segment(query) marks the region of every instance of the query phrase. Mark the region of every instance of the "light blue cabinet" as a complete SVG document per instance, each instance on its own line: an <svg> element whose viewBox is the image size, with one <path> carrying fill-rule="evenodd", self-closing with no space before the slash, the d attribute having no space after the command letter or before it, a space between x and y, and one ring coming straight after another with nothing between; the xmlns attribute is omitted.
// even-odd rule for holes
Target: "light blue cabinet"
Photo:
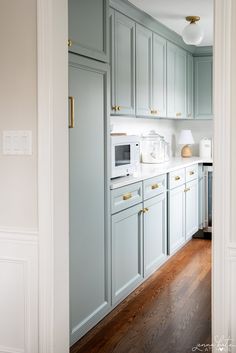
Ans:
<svg viewBox="0 0 236 353"><path fill-rule="evenodd" d="M142 216L141 212L142 208L142 204L139 204L118 213L112 216L112 304L115 305L123 299L141 283L143 279L143 233Z"/></svg>
<svg viewBox="0 0 236 353"><path fill-rule="evenodd" d="M108 0L69 0L68 5L69 19L68 23L69 27L69 51L75 53L101 61L107 62L109 58L108 51Z"/></svg>
<svg viewBox="0 0 236 353"><path fill-rule="evenodd" d="M151 116L152 114L151 89L152 91L152 66L151 68L152 60L152 32L144 27L140 25L136 24L136 116Z"/></svg>
<svg viewBox="0 0 236 353"><path fill-rule="evenodd" d="M144 210L146 210L143 217L144 217L144 276L146 277L158 268L162 264L165 259L167 255L167 234L166 229L167 225L166 212L166 192L163 193L144 202Z"/></svg>
<svg viewBox="0 0 236 353"><path fill-rule="evenodd" d="M197 232L199 228L198 207L199 203L198 200L199 196L198 191L198 179L193 180L193 181L186 183L186 240L187 240L191 239L192 235Z"/></svg>
<svg viewBox="0 0 236 353"><path fill-rule="evenodd" d="M183 245L185 241L185 190L185 184L168 191L168 253L171 254Z"/></svg>
<svg viewBox="0 0 236 353"><path fill-rule="evenodd" d="M70 170L70 328L71 344L73 344L103 317L108 312L111 305L109 263L110 259L108 225L107 217L109 212L106 199L108 185L107 176L105 172L106 157L104 143L106 132L107 108L106 102L108 79L108 65L71 54L69 66L69 89L70 101L74 100L75 122L74 128L69 129Z"/></svg>
<svg viewBox="0 0 236 353"><path fill-rule="evenodd" d="M154 33L153 34L152 57L152 90L151 95L152 100L151 104L152 108L152 116L166 117L166 40Z"/></svg>
<svg viewBox="0 0 236 353"><path fill-rule="evenodd" d="M176 118L186 118L186 92L187 87L186 83L187 63L187 52L173 44L168 42L167 45L167 117Z"/></svg>
<svg viewBox="0 0 236 353"><path fill-rule="evenodd" d="M135 115L135 23L127 17L115 11L111 11L110 16L111 40L111 114L126 115Z"/></svg>
<svg viewBox="0 0 236 353"><path fill-rule="evenodd" d="M187 115L186 117L190 119L194 118L194 106L193 102L194 84L194 66L193 57L191 54L187 54Z"/></svg>
<svg viewBox="0 0 236 353"><path fill-rule="evenodd" d="M194 57L194 66L195 88L194 94L195 108L195 119L212 119L213 117L213 71L212 73L213 67L213 62L212 56L207 57Z"/></svg>

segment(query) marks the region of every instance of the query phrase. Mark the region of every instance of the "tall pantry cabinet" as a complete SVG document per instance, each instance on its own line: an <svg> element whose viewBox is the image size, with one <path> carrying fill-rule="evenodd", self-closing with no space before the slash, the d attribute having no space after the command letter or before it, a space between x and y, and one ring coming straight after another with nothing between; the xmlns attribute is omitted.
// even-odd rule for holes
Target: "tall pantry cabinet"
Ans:
<svg viewBox="0 0 236 353"><path fill-rule="evenodd" d="M69 112L70 194L70 327L71 344L73 344L108 313L111 305L111 298L109 263L109 240L108 233L109 221L106 217L109 213L108 190L108 177L106 167L108 159L107 154L108 128L107 124L109 96L108 92L109 72L109 65L101 60L107 61L106 51L108 43L104 43L104 37L107 41L106 31L108 16L108 2L99 0L69 0L69 35L72 39L72 45L68 47L70 51L69 58ZM92 12L87 11L87 7L96 9Z"/></svg>

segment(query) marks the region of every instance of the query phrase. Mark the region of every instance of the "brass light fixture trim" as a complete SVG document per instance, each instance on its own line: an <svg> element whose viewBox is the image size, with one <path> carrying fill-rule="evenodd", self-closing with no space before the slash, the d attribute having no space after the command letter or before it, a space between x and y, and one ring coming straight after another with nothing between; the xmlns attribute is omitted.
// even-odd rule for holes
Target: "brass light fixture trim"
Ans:
<svg viewBox="0 0 236 353"><path fill-rule="evenodd" d="M198 16L188 16L186 17L186 21L187 21L191 23L195 23L200 20L200 17Z"/></svg>

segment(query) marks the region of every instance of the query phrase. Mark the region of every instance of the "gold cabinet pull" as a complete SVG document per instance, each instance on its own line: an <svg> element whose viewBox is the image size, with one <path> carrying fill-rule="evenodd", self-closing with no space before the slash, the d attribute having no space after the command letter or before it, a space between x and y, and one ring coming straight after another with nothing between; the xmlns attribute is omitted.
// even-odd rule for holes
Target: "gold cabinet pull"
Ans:
<svg viewBox="0 0 236 353"><path fill-rule="evenodd" d="M144 214L148 212L149 210L149 208L145 208L141 210L141 211L139 212Z"/></svg>
<svg viewBox="0 0 236 353"><path fill-rule="evenodd" d="M176 117L179 117L183 114L181 112L177 112L176 115Z"/></svg>
<svg viewBox="0 0 236 353"><path fill-rule="evenodd" d="M175 176L175 181L177 181L181 179L180 176Z"/></svg>
<svg viewBox="0 0 236 353"><path fill-rule="evenodd" d="M190 188L186 188L185 190L184 188L184 192L186 192L190 191Z"/></svg>
<svg viewBox="0 0 236 353"><path fill-rule="evenodd" d="M128 193L124 195L123 194L123 199L124 201L128 200L132 198L132 193Z"/></svg>
<svg viewBox="0 0 236 353"><path fill-rule="evenodd" d="M121 110L121 106L114 105L113 107L112 105L112 110L116 112Z"/></svg>
<svg viewBox="0 0 236 353"><path fill-rule="evenodd" d="M190 170L189 175L194 175L196 173L193 171L191 171Z"/></svg>
<svg viewBox="0 0 236 353"><path fill-rule="evenodd" d="M69 95L70 109L69 124L69 128L74 128L75 124L74 113L74 97L70 96Z"/></svg>
<svg viewBox="0 0 236 353"><path fill-rule="evenodd" d="M68 39L68 47L71 47L73 43L71 39Z"/></svg>
<svg viewBox="0 0 236 353"><path fill-rule="evenodd" d="M152 109L151 112L151 114L157 114L157 110Z"/></svg>
<svg viewBox="0 0 236 353"><path fill-rule="evenodd" d="M158 184L153 184L151 187L152 190L154 190L160 187L160 185Z"/></svg>

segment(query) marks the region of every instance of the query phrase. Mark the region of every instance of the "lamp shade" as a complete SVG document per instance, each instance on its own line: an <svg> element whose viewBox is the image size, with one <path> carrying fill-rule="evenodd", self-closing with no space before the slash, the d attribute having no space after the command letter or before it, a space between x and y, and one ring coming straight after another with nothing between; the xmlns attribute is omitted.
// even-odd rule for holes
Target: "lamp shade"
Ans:
<svg viewBox="0 0 236 353"><path fill-rule="evenodd" d="M184 145L189 145L194 144L194 140L192 135L191 130L181 130L180 135L178 141L179 144Z"/></svg>

